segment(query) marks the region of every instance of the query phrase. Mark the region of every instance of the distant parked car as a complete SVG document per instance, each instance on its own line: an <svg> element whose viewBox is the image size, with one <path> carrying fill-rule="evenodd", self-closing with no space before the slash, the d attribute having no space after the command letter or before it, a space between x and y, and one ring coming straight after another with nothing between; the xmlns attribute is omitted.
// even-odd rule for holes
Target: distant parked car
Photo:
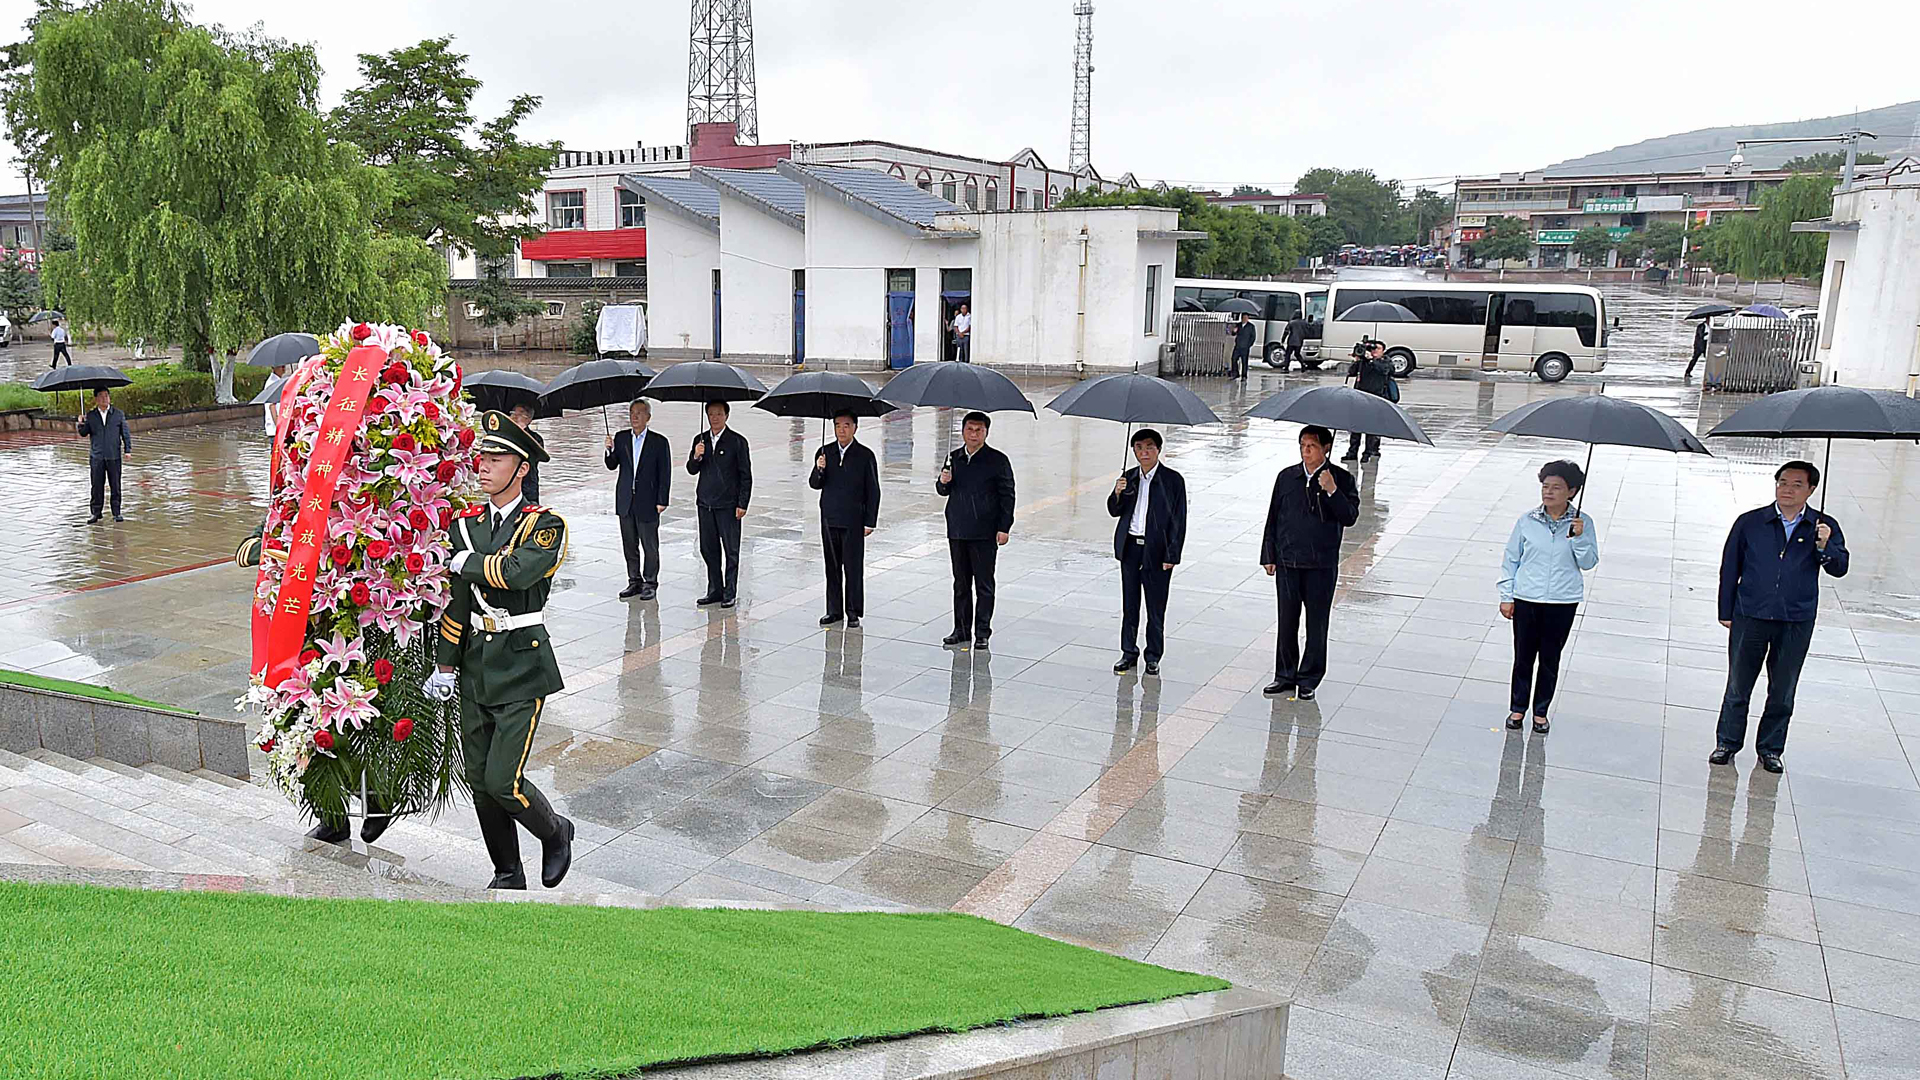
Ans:
<svg viewBox="0 0 1920 1080"><path fill-rule="evenodd" d="M1797 308L1793 309L1787 309L1787 314L1790 319L1817 319L1819 314L1818 308Z"/></svg>
<svg viewBox="0 0 1920 1080"><path fill-rule="evenodd" d="M0 313L0 347L8 347L11 343L13 328L9 318L4 313Z"/></svg>

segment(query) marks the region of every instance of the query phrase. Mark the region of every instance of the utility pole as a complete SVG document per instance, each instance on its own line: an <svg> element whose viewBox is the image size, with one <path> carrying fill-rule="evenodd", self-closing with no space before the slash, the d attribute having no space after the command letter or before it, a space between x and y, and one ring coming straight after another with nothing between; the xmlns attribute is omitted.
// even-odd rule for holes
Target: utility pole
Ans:
<svg viewBox="0 0 1920 1080"><path fill-rule="evenodd" d="M1736 150L1729 163L1732 167L1744 164L1744 148L1748 146L1799 143L1843 143L1846 149L1840 187L1845 188L1850 186L1854 177L1857 160L1857 145L1860 138L1877 139L1877 135L1855 128L1839 134L1819 137L1748 139L1736 141Z"/></svg>
<svg viewBox="0 0 1920 1080"><path fill-rule="evenodd" d="M750 0L695 0L692 11L687 107L687 140L692 143L695 125L708 122L733 122L740 145L758 144L757 101Z"/></svg>
<svg viewBox="0 0 1920 1080"><path fill-rule="evenodd" d="M1092 55L1093 32L1092 27L1093 6L1090 0L1077 0L1073 9L1077 22L1074 56L1073 101L1068 164L1069 172L1080 173L1090 168L1090 111L1091 81L1093 72Z"/></svg>

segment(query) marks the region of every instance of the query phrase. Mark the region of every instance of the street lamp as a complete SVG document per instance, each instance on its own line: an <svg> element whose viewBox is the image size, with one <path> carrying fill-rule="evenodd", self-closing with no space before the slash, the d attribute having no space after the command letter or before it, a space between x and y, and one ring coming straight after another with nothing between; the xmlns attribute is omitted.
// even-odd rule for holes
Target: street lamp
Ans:
<svg viewBox="0 0 1920 1080"><path fill-rule="evenodd" d="M1746 163L1742 150L1747 146L1798 143L1844 143L1846 147L1846 156L1840 187L1850 186L1854 176L1857 157L1857 143L1862 138L1877 139L1877 135L1856 128L1840 134L1828 136L1793 138L1745 139L1736 141L1736 150L1729 162L1730 167L1738 167Z"/></svg>

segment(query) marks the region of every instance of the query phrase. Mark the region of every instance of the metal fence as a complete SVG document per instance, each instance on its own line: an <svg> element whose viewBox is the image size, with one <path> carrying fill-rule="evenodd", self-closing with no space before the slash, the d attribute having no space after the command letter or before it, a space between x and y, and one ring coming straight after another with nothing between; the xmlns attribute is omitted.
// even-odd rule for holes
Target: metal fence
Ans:
<svg viewBox="0 0 1920 1080"><path fill-rule="evenodd" d="M1227 375L1229 367L1233 342L1233 325L1214 315L1202 313L1175 313L1169 318L1167 339L1172 348L1162 353L1158 374L1163 377Z"/></svg>
<svg viewBox="0 0 1920 1080"><path fill-rule="evenodd" d="M1802 366L1812 366L1819 334L1819 321L1814 319L1773 319L1757 317L1733 317L1729 322L1726 353L1718 371L1708 370L1708 383L1722 391L1767 393L1793 389L1800 385Z"/></svg>

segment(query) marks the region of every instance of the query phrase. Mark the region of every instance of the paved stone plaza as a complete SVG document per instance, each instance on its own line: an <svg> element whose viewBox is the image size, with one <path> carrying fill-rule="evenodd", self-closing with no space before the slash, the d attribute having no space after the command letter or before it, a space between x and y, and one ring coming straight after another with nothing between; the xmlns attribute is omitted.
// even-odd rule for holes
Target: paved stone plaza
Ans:
<svg viewBox="0 0 1920 1080"><path fill-rule="evenodd" d="M1336 375L1256 373L1248 383L1194 382L1226 423L1168 433L1167 460L1188 478L1192 514L1185 560L1175 574L1162 676L1114 675L1119 591L1104 500L1127 457L1119 424L1000 414L990 440L1012 457L1021 489L990 652L945 648L951 590L935 472L957 440L957 414L929 409L861 423L882 470L882 525L868 541L868 613L861 631L823 630L817 510L804 478L823 425L737 408L757 469L737 610L699 610L691 477L676 471L657 603L618 601L625 578L597 414L548 422L544 498L569 520L572 546L548 612L568 691L547 703L529 772L580 825L576 874L657 897L965 910L1073 941L1294 997L1287 1071L1292 1077L1913 1077L1920 1038L1920 582L1920 447L1894 443L1835 444L1825 497L1853 552L1849 577L1823 580L1822 610L1781 775L1706 765L1726 663L1714 602L1720 546L1734 514L1769 501L1773 465L1822 447L1735 439L1706 459L1600 448L1585 501L1601 542L1547 737L1503 730L1510 645L1493 584L1511 522L1537 500L1536 467L1584 447L1492 436L1485 425L1528 399L1593 390L1593 376L1549 387L1515 376L1412 379L1403 398L1437 445L1396 444L1361 472L1363 508L1342 568L1330 672L1317 701L1272 700L1274 591L1256 561L1273 474L1296 459L1296 428L1242 418L1267 393ZM0 486L18 507L0 599L0 663L226 714L246 681L246 602L253 575L216 564L257 521L267 477L258 424L136 435L125 524L85 528L85 447L76 440L0 449ZM26 774L0 768L0 862L259 875L204 851L173 861L130 841L141 807L113 826L37 820ZM1606 386L1706 428L1748 399L1707 397L1682 382L1685 298L1621 293L1610 310L1625 317ZM398 826L372 857L419 880L476 886L488 873L478 844L435 848ZM655 421L681 454L698 424L694 405L659 405ZM451 836L478 836L463 808L434 824ZM567 360L507 361L549 375ZM1066 385L1030 383L1037 404Z"/></svg>

